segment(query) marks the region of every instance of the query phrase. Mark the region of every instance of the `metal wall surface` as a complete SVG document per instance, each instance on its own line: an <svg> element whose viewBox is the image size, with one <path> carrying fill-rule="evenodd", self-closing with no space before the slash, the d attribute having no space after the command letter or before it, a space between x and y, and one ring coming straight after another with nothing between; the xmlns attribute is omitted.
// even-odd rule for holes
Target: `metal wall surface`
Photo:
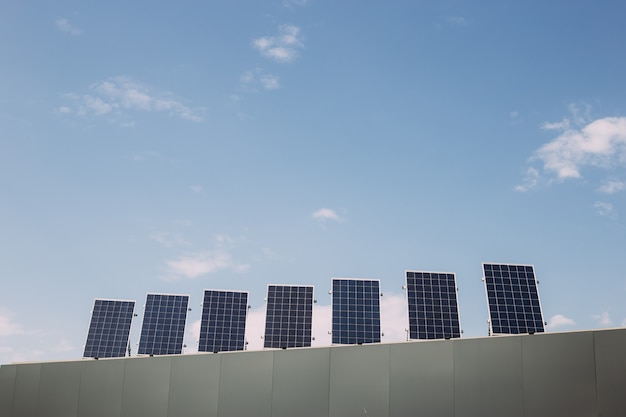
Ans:
<svg viewBox="0 0 626 417"><path fill-rule="evenodd" d="M522 342L520 337L501 336L497 337L454 341L454 405L458 415L489 417L519 417L524 416L524 401L522 363Z"/></svg>
<svg viewBox="0 0 626 417"><path fill-rule="evenodd" d="M371 416L384 417L389 415L389 355L390 345L369 344L365 345L334 347L330 348L329 416Z"/></svg>
<svg viewBox="0 0 626 417"><path fill-rule="evenodd" d="M122 417L146 416L155 417L168 417L168 404L170 388L170 371L172 356L163 357L143 357L130 359L125 361L124 378L122 398Z"/></svg>
<svg viewBox="0 0 626 417"><path fill-rule="evenodd" d="M221 361L218 412L218 417L241 417L245 416L272 417L272 388L274 351L252 351L250 352L228 352L220 353Z"/></svg>
<svg viewBox="0 0 626 417"><path fill-rule="evenodd" d="M454 341L433 343L429 342L414 342L403 344L390 345L389 415L393 417L402 417L407 416L407 410L413 410L416 416L419 409L420 415L432 417L446 417L454 415L454 370L453 351Z"/></svg>
<svg viewBox="0 0 626 417"><path fill-rule="evenodd" d="M221 355L204 354L202 355L172 357L171 362L170 385L168 416L187 417L218 417L218 411Z"/></svg>
<svg viewBox="0 0 626 417"><path fill-rule="evenodd" d="M626 332L621 330L612 330L594 333L597 386L598 416L609 417L621 417L626 416Z"/></svg>
<svg viewBox="0 0 626 417"><path fill-rule="evenodd" d="M594 343L594 334L590 332L573 333L550 334L548 333L531 335L521 338L522 344L522 354L524 390L524 411L526 416L541 417L567 416L572 417L597 416L596 385Z"/></svg>
<svg viewBox="0 0 626 417"><path fill-rule="evenodd" d="M319 348L311 349L302 349L286 350L282 352L277 352L274 356L274 367L272 380L273 384L272 397L272 417L291 417L296 416L307 417L328 416L329 403L330 355L330 349Z"/></svg>
<svg viewBox="0 0 626 417"><path fill-rule="evenodd" d="M17 366L13 402L13 416L18 417L35 417L37 414L37 408L39 393L39 384L42 364L26 364Z"/></svg>
<svg viewBox="0 0 626 417"><path fill-rule="evenodd" d="M383 344L173 356L88 360L69 362L8 365L0 367L0 417L72 416L107 417L201 417L371 416L505 416L509 417L580 416L626 417L626 329L609 330Z"/></svg>
<svg viewBox="0 0 626 417"><path fill-rule="evenodd" d="M81 373L81 362L70 362L68 363L46 363L42 364L39 386L39 397L37 403L37 415L40 417L67 417L78 416L78 407Z"/></svg>
<svg viewBox="0 0 626 417"><path fill-rule="evenodd" d="M122 412L122 398L124 383L124 370L126 361L117 359L102 359L98 360L90 360L82 362L81 385L78 406L78 416L103 417L120 417Z"/></svg>
<svg viewBox="0 0 626 417"><path fill-rule="evenodd" d="M6 365L0 367L0 416L11 416L13 409L13 400L17 370L17 365Z"/></svg>

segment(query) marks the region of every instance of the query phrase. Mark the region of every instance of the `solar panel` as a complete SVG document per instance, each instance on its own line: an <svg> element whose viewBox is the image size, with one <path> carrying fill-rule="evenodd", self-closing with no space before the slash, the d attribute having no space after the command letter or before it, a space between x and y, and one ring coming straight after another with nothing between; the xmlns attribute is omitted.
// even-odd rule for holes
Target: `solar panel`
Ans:
<svg viewBox="0 0 626 417"><path fill-rule="evenodd" d="M312 330L313 286L280 285L268 285L264 343L264 348L286 348L311 346Z"/></svg>
<svg viewBox="0 0 626 417"><path fill-rule="evenodd" d="M381 341L380 318L380 280L360 279L332 278L332 344L349 344L376 343Z"/></svg>
<svg viewBox="0 0 626 417"><path fill-rule="evenodd" d="M108 300L104 299L96 299L93 308L85 347L83 357L101 358L118 357L125 357L128 346L129 334L135 305L135 301Z"/></svg>
<svg viewBox="0 0 626 417"><path fill-rule="evenodd" d="M532 265L499 264L483 263L484 280L486 289L490 316L489 325L490 335L499 334L519 334L544 332L544 322L541 309L534 269Z"/></svg>
<svg viewBox="0 0 626 417"><path fill-rule="evenodd" d="M189 296L183 295L147 294L147 298L145 308L138 351L138 354L155 355L181 354L182 350L185 326L188 307Z"/></svg>
<svg viewBox="0 0 626 417"><path fill-rule="evenodd" d="M417 271L406 271L406 285L409 321L409 339L437 339L460 338L460 328L455 273L444 273Z"/></svg>
<svg viewBox="0 0 626 417"><path fill-rule="evenodd" d="M205 290L200 329L199 345L198 350L202 352L239 351L245 349L245 331L248 308L248 292L240 291Z"/></svg>

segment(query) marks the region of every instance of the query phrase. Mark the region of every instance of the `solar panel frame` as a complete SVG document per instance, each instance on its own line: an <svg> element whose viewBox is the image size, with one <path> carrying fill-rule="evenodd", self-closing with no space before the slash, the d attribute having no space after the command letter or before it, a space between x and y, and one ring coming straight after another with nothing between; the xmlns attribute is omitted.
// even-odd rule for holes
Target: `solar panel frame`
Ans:
<svg viewBox="0 0 626 417"><path fill-rule="evenodd" d="M83 354L83 358L104 358L125 357L128 350L131 326L134 313L135 304L135 300L125 300L96 298L91 313L89 328Z"/></svg>
<svg viewBox="0 0 626 417"><path fill-rule="evenodd" d="M249 291L205 289L203 299L199 341L198 342L198 352L209 352L238 351L245 350L246 346L245 330L247 322Z"/></svg>
<svg viewBox="0 0 626 417"><path fill-rule="evenodd" d="M493 335L545 333L545 323L541 306L535 270L534 266L529 264L497 263L483 262L482 267L489 314L489 334Z"/></svg>
<svg viewBox="0 0 626 417"><path fill-rule="evenodd" d="M266 303L266 317L264 337L264 348L287 348L310 347L312 343L312 321L314 297L314 287L310 285L268 284Z"/></svg>
<svg viewBox="0 0 626 417"><path fill-rule="evenodd" d="M138 350L138 355L168 355L181 354L183 346L186 321L189 303L189 295L152 293L148 293L146 299Z"/></svg>
<svg viewBox="0 0 626 417"><path fill-rule="evenodd" d="M358 344L381 343L380 304L380 280L364 278L332 278L332 332L332 344Z"/></svg>
<svg viewBox="0 0 626 417"><path fill-rule="evenodd" d="M456 283L456 274L452 272L439 272L415 270L405 270L407 309L409 324L409 339L416 340L450 339L461 337L460 313L458 303L458 289Z"/></svg>

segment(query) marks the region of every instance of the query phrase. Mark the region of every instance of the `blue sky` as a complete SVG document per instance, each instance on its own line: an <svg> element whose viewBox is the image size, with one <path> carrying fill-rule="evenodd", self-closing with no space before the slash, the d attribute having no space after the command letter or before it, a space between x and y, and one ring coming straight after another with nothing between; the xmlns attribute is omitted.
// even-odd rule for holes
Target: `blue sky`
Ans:
<svg viewBox="0 0 626 417"><path fill-rule="evenodd" d="M481 267L482 261L533 264L540 282L539 290L549 332L626 326L626 226L626 56L623 52L625 5L620 2L564 1L396 1L386 2L299 0L190 2L60 1L35 4L8 0L0 16L0 363L80 358L95 297L138 300L131 338L135 352L146 292L189 294L191 306L186 336L187 352L195 350L202 292L205 288L249 290L251 309L248 332L251 349L260 348L267 284L314 284L316 291L315 344L329 344L330 277L379 278L383 292L383 341L403 340L407 321L402 288L405 270L456 272L464 337L487 336L487 310Z"/></svg>

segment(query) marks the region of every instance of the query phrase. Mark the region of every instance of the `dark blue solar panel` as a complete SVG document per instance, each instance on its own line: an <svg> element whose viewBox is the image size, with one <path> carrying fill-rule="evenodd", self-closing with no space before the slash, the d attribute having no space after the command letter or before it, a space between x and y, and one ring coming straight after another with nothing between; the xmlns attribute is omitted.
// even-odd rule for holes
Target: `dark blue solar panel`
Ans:
<svg viewBox="0 0 626 417"><path fill-rule="evenodd" d="M268 288L264 348L286 348L311 346L312 330L313 286L269 285Z"/></svg>
<svg viewBox="0 0 626 417"><path fill-rule="evenodd" d="M376 343L381 341L380 316L380 299L379 280L332 278L332 344L347 344Z"/></svg>
<svg viewBox="0 0 626 417"><path fill-rule="evenodd" d="M460 338L460 329L455 274L451 273L445 273L406 271L406 284L409 320L409 339L435 339Z"/></svg>
<svg viewBox="0 0 626 417"><path fill-rule="evenodd" d="M245 331L248 306L248 292L236 291L205 290L200 328L199 351L204 352L237 351L245 349Z"/></svg>
<svg viewBox="0 0 626 417"><path fill-rule="evenodd" d="M134 309L135 301L125 301L96 299L93 310L83 357L105 358L112 357L124 357L127 351L129 335Z"/></svg>
<svg viewBox="0 0 626 417"><path fill-rule="evenodd" d="M492 264L483 263L483 268L490 318L490 334L519 334L544 332L544 322L540 304L534 267L530 265Z"/></svg>
<svg viewBox="0 0 626 417"><path fill-rule="evenodd" d="M148 294L147 297L139 345L138 354L155 355L180 354L182 350L185 326L188 307L189 296L185 295L176 295Z"/></svg>

